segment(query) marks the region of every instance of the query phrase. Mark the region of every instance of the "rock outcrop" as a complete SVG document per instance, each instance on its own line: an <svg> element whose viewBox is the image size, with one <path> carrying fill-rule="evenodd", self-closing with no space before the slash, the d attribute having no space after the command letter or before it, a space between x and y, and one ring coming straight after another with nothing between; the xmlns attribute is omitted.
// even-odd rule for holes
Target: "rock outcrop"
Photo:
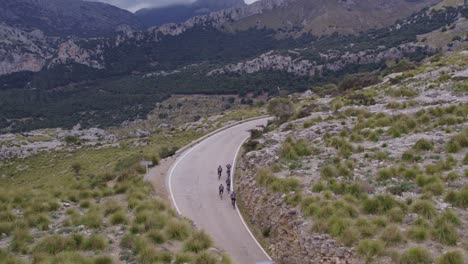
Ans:
<svg viewBox="0 0 468 264"><path fill-rule="evenodd" d="M325 54L320 54L320 61L314 60L304 59L299 52L291 51L287 54L283 54L273 51L263 54L256 58L233 64L226 65L225 67L210 71L207 75L210 76L231 73L251 74L262 71L283 71L300 76L311 76L309 77L320 76L325 71L337 72L349 65L356 65L377 64L389 59L397 59L402 58L417 51L434 52L426 46L414 43L410 43L391 48L381 47L375 49L357 52L358 53L336 51L332 50Z"/></svg>
<svg viewBox="0 0 468 264"><path fill-rule="evenodd" d="M261 166L265 165L263 160L259 160L255 155L248 153L240 162L241 171L236 178L238 194L242 199L242 204L245 210L245 215L248 221L264 233L268 233L267 239L269 246L268 250L271 254L271 257L280 263L289 264L306 264L325 263L346 264L363 263L360 259L356 258L353 249L344 246L336 241L327 234L311 233L311 224L305 219L300 211L284 203L284 194L268 192L266 188L258 184L254 177L254 174L259 165Z"/></svg>

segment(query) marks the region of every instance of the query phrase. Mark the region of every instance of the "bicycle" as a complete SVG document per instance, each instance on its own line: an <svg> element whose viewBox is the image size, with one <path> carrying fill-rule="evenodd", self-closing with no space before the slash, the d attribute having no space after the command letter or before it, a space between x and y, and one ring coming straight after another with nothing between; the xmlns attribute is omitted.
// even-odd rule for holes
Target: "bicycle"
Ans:
<svg viewBox="0 0 468 264"><path fill-rule="evenodd" d="M219 190L219 195L221 200L223 200L223 198L224 186L221 184L220 183Z"/></svg>

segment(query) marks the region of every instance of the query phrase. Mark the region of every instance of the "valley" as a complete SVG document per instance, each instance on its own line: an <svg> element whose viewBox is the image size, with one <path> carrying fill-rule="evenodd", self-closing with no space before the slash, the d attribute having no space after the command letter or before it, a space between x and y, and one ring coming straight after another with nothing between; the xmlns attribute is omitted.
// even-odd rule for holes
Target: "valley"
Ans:
<svg viewBox="0 0 468 264"><path fill-rule="evenodd" d="M162 0L119 1L120 10L112 1L52 0L0 0L0 209L0 264L66 264L158 263L183 264L246 264L269 260L277 264L329 263L334 264L462 264L468 261L468 1L461 0L260 0L248 5L240 0L206 0L166 2ZM226 188L222 201L216 190L230 182L237 195L237 207L232 207ZM216 166L234 165L228 182L225 170L217 181Z"/></svg>

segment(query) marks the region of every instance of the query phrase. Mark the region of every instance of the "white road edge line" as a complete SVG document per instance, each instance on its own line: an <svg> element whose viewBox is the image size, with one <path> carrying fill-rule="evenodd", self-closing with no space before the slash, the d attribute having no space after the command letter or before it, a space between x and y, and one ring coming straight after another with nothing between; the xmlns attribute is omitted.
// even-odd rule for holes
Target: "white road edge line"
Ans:
<svg viewBox="0 0 468 264"><path fill-rule="evenodd" d="M210 140L211 139L220 134L218 133L217 133L199 142L193 146L188 150L185 151L183 155L178 158L171 168L169 175L168 184L171 199L175 207L178 214L181 215L183 215L182 214L177 204L173 193L172 186L172 178L173 172L181 160L183 160L185 156L186 156L203 143Z"/></svg>
<svg viewBox="0 0 468 264"><path fill-rule="evenodd" d="M186 151L183 155L178 158L171 168L168 181L170 196L176 210L179 215L183 215L177 205L173 192L172 187L172 178L173 172L181 160L204 142L211 139L222 132L211 136L199 142L190 149ZM261 250L268 258L271 262L272 258L269 255L264 249L255 237L244 220L237 206L236 205L236 210L240 218L242 223L254 241ZM234 186L233 182L235 167L238 155L242 146L251 136L247 136L241 143L238 148L235 155L233 162L231 177L231 182L232 190L234 190Z"/></svg>
<svg viewBox="0 0 468 264"><path fill-rule="evenodd" d="M272 259L269 255L264 249L250 230L248 226L244 220L242 215L238 207L239 206L236 206L236 210L240 218L242 223L252 238L261 250L268 258L271 262L272 260ZM241 148L246 141L251 137L247 136L241 143L237 150L233 161L231 177L231 182L232 190L234 190L234 183L233 179L235 174L234 173L236 166L237 158Z"/></svg>

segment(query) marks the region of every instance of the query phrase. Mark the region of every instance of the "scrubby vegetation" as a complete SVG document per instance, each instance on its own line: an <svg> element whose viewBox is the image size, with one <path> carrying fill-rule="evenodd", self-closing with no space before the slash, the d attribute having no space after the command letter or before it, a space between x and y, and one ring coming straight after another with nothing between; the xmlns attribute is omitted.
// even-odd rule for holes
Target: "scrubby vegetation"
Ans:
<svg viewBox="0 0 468 264"><path fill-rule="evenodd" d="M362 89L349 78L343 84L347 92L339 94L339 88L332 85L326 86L333 90L335 97L322 97L315 94L310 98L289 97L303 113L306 108L309 113L290 117L286 125L271 124L266 133L257 139L262 145L262 149L248 155L256 163L250 167L269 167L256 170L256 181L268 191L280 192L285 204L301 211L303 217L310 221L306 228L296 227L311 236L325 233L341 245L355 248L355 255L370 263L386 263L389 258L395 263L460 263L467 258L466 247L468 221L464 218L468 204L467 170L468 130L467 131L468 103L464 93L450 87L458 82L449 77L440 83L438 77L433 80L427 76L437 75L439 67L448 67L452 74L466 70L466 55L457 54L446 58L440 58L402 73L406 77L393 84L392 80ZM300 146L307 146L311 152L302 152L294 145L300 142ZM276 231L272 226L266 240L273 240ZM283 181L294 178L294 188L288 188L289 183ZM359 100L364 94L370 106Z"/></svg>
<svg viewBox="0 0 468 264"><path fill-rule="evenodd" d="M211 239L201 231L195 231L190 222L177 216L165 200L158 196L149 184L144 182L141 174L145 171L139 164L142 159L152 160L156 165L162 153L171 146L181 147L200 135L191 131L168 131L163 134L151 134L147 145L139 148L132 147L124 140L120 142L121 147L96 148L86 147L72 150L43 153L25 159L4 161L1 165L3 176L0 180L0 263L55 263L169 263L173 261L180 263L213 260L217 263L221 262L222 255L206 251L212 244ZM28 166L28 170L16 170L19 163ZM168 251L164 249L171 243L177 243ZM73 164L81 164L78 172Z"/></svg>

